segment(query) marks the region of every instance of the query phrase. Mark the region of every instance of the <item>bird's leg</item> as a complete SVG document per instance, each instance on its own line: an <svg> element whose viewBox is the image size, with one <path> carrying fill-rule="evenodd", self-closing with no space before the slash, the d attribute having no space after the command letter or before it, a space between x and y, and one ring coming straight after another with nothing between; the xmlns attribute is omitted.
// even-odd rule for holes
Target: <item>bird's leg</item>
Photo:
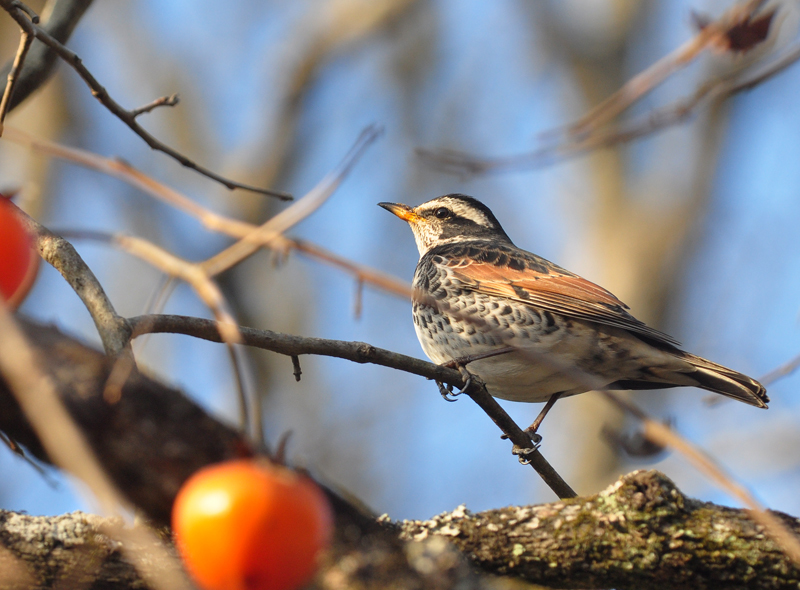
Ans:
<svg viewBox="0 0 800 590"><path fill-rule="evenodd" d="M458 369L460 367L465 366L475 361L493 357L513 352L517 348L510 346L492 350L486 352L469 355L467 355L453 359L441 365L445 367Z"/></svg>
<svg viewBox="0 0 800 590"><path fill-rule="evenodd" d="M533 448L521 448L516 444L512 449L512 454L517 455L520 463L526 465L530 463L530 459L527 456L537 450L541 446L542 437L537 432L538 429L545 417L557 401L562 395L562 393L556 393L550 397L537 417L531 425L524 430L530 436L533 443ZM508 438L504 434L501 438Z"/></svg>
<svg viewBox="0 0 800 590"><path fill-rule="evenodd" d="M538 429L545 417L547 415L554 405L563 394L560 392L552 395L548 400L545 405L531 425L524 430L531 435L535 435Z"/></svg>
<svg viewBox="0 0 800 590"><path fill-rule="evenodd" d="M472 382L472 375L466 370L466 366L470 363L479 360L508 353L514 351L515 347L506 347L482 353L462 356L441 364L440 366L457 369L462 373L465 383L459 392L453 392L453 387L436 380L436 383L440 393L445 401L451 402L456 401L456 397L466 391Z"/></svg>
<svg viewBox="0 0 800 590"><path fill-rule="evenodd" d="M465 365L460 365L457 367L464 381L464 384L460 390L457 395L459 395L465 392L469 389L472 384L473 375L466 369Z"/></svg>
<svg viewBox="0 0 800 590"><path fill-rule="evenodd" d="M550 397L537 417L531 425L524 430L530 436L534 445L532 448L523 449L515 445L512 449L512 454L517 455L521 464L527 464L531 462L526 456L539 448L543 437L536 432L547 414L557 401L563 394L557 392ZM509 437L505 434L500 437L506 439Z"/></svg>

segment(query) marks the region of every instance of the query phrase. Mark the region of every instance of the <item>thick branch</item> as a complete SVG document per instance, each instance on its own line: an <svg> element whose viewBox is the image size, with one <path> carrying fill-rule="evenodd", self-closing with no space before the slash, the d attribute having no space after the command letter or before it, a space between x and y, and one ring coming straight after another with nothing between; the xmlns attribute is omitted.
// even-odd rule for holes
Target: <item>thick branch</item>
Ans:
<svg viewBox="0 0 800 590"><path fill-rule="evenodd" d="M180 486L194 471L207 464L249 454L249 447L234 430L216 421L181 393L133 370L122 387L118 398L108 399L103 393L115 362L104 355L65 336L53 328L45 327L20 319L20 323L37 352L46 362L41 363L56 384L62 401L85 436L98 459L116 485L127 497L156 523L168 524L172 501ZM50 460L4 380L0 377L0 429L42 460Z"/></svg>
<svg viewBox="0 0 800 590"><path fill-rule="evenodd" d="M404 539L422 540L436 534L451 541L480 568L491 573L518 576L530 581L560 588L592 588L694 590L703 588L796 589L800 583L800 571L751 518L748 511L728 508L688 498L682 494L668 478L656 471L639 471L627 475L598 495L536 506L512 507L472 514L463 507L430 520L401 523ZM796 534L800 533L800 520L778 512L772 513Z"/></svg>
<svg viewBox="0 0 800 590"><path fill-rule="evenodd" d="M103 518L95 515L76 512L58 516L32 516L0 510L0 587L18 590L49 588L90 588L94 590L136 590L149 588L133 566L125 560L119 543L106 534L112 530L121 528L123 524L120 518ZM156 572L167 572L172 563L159 559L161 552L147 551L150 558L149 566Z"/></svg>
<svg viewBox="0 0 800 590"><path fill-rule="evenodd" d="M782 589L798 587L800 573L744 511L686 498L665 475L654 471L630 473L596 496L535 506L511 507L474 514L462 507L424 522L412 521L388 526L383 518L378 522L333 495L337 532L313 588L476 588L485 583L465 566L464 556L485 573L503 574L558 588L592 588L696 590L708 588ZM122 526L118 520L77 513L53 517L33 517L0 511L0 585L8 588L10 579L18 583L14 588L68 587L117 588L141 588L143 583L121 557L118 546L105 535L110 528ZM800 521L786 514L773 513L796 532L800 532Z"/></svg>
<svg viewBox="0 0 800 590"><path fill-rule="evenodd" d="M76 512L58 516L32 516L0 511L0 586L5 590L39 590L45 588L82 588L96 590L135 590L149 588L125 558L120 546L111 536L123 526L121 520ZM481 578L453 546L439 538L410 543L399 540L394 527L378 524L373 518L364 516L342 501L334 498L336 526L332 547L323 558L316 582L310 588L330 589L355 588L365 589L406 588L445 590L449 589L470 590L486 587ZM169 563L148 547L138 547L152 557L149 566L155 575L168 571ZM166 554L174 554L174 550L168 546Z"/></svg>

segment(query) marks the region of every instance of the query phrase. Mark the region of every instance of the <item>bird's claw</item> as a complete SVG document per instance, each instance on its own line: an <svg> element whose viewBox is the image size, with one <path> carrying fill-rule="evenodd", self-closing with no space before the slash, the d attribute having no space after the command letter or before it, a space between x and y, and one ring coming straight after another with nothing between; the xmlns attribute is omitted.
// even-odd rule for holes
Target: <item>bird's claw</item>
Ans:
<svg viewBox="0 0 800 590"><path fill-rule="evenodd" d="M468 373L467 372L467 376L463 386L458 393L458 395L464 393L471 387L472 383L472 375Z"/></svg>
<svg viewBox="0 0 800 590"><path fill-rule="evenodd" d="M454 402L459 395L466 393L473 384L473 377L471 373L469 373L463 365L458 364L457 367L461 374L464 380L464 384L459 391L453 392L453 386L437 380L436 383L440 394L446 402ZM450 363L457 362L455 361L450 361Z"/></svg>
<svg viewBox="0 0 800 590"><path fill-rule="evenodd" d="M532 462L529 456L536 451L541 445L542 437L537 434L532 436L533 446L524 448L515 444L512 448L512 454L518 456L519 462L523 465L528 465Z"/></svg>
<svg viewBox="0 0 800 590"><path fill-rule="evenodd" d="M461 394L464 391L453 392L453 387L450 385L446 385L440 381L436 381L437 386L440 394L445 401L449 402L453 402L457 401L457 396Z"/></svg>

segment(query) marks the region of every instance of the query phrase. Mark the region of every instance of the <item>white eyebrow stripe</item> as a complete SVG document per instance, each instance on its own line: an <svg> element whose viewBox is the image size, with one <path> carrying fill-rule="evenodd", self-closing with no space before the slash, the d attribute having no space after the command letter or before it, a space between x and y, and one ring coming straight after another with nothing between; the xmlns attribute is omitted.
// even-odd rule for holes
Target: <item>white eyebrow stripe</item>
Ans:
<svg viewBox="0 0 800 590"><path fill-rule="evenodd" d="M424 212L429 212L444 206L450 209L457 216L468 219L481 226L490 227L493 225L487 216L481 211L472 207L466 206L460 201L447 198L442 198L428 203L429 206L425 207Z"/></svg>

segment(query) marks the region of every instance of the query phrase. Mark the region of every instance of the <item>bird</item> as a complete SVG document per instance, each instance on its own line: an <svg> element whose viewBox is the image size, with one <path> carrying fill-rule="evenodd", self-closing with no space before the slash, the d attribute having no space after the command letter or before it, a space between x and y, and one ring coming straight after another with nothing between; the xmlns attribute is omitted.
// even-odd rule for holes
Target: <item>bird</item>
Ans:
<svg viewBox="0 0 800 590"><path fill-rule="evenodd" d="M717 393L760 408L766 408L769 401L764 385L743 374L681 349L676 339L643 323L629 312L629 307L607 290L539 256L515 246L489 208L475 198L461 194L447 194L414 207L398 203L381 202L377 204L410 224L420 256L413 278L412 314L415 330L424 352L434 363L462 366L482 380L488 392L496 398L514 401L547 403L527 432L534 434L557 399L598 389L640 390L692 386Z"/></svg>

